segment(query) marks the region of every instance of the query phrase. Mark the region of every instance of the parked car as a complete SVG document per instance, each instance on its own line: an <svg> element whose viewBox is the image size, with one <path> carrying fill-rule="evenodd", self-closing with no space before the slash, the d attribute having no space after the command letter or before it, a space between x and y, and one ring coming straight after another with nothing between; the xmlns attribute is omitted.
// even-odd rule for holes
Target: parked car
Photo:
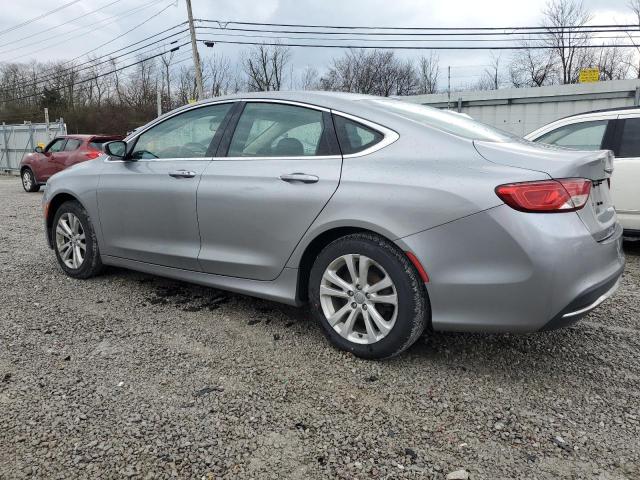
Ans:
<svg viewBox="0 0 640 480"><path fill-rule="evenodd" d="M96 158L101 154L103 145L109 141L120 140L123 136L105 135L68 135L54 138L45 148L37 147L34 152L24 156L20 164L20 172L23 188L28 192L37 192L42 185L46 183L51 176L75 164Z"/></svg>
<svg viewBox="0 0 640 480"><path fill-rule="evenodd" d="M628 236L640 237L640 107L599 110L567 117L544 126L528 134L525 138L536 142L583 150L596 150L605 149L612 150L615 156L614 165L615 170L611 182L611 192L619 220Z"/></svg>
<svg viewBox="0 0 640 480"><path fill-rule="evenodd" d="M275 92L222 97L179 108L150 123L124 140L105 144L107 155L53 176L43 198L48 241L65 273L74 278L87 278L99 273L103 265L113 265L296 305L308 303L332 344L366 358L384 358L398 354L415 342L429 324L436 330L495 332L531 332L556 328L572 323L615 292L624 266L621 237L607 182L613 157L609 151L572 151L528 143L459 115L391 99L339 93Z"/></svg>

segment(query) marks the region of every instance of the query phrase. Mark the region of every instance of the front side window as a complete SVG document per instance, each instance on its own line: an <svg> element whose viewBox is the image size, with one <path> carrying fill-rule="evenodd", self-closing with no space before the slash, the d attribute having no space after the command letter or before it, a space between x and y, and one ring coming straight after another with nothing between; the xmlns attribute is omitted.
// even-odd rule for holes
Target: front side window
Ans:
<svg viewBox="0 0 640 480"><path fill-rule="evenodd" d="M608 120L598 120L571 124L560 127L545 134L535 140L537 142L569 148L581 150L600 150L607 125Z"/></svg>
<svg viewBox="0 0 640 480"><path fill-rule="evenodd" d="M49 145L45 151L47 152L54 153L61 151L63 149L66 139L62 138L58 139L56 139Z"/></svg>
<svg viewBox="0 0 640 480"><path fill-rule="evenodd" d="M343 155L358 153L371 147L380 142L384 138L383 134L377 131L359 123L338 115L334 115L334 123L339 142Z"/></svg>
<svg viewBox="0 0 640 480"><path fill-rule="evenodd" d="M68 139L66 144L64 148L64 151L71 151L75 150L80 146L82 142L80 140L74 139Z"/></svg>
<svg viewBox="0 0 640 480"><path fill-rule="evenodd" d="M203 158L212 155L206 155L217 131L231 107L231 103L206 106L188 111L174 116L151 128L140 135L131 153L131 157L135 159Z"/></svg>
<svg viewBox="0 0 640 480"><path fill-rule="evenodd" d="M247 103L239 120L229 147L228 157L294 157L327 155L329 151L324 133L323 112L303 107L285 104L260 102L262 103Z"/></svg>
<svg viewBox="0 0 640 480"><path fill-rule="evenodd" d="M640 118L623 119L622 133L620 143L619 150L616 156L620 158L625 158L640 157Z"/></svg>

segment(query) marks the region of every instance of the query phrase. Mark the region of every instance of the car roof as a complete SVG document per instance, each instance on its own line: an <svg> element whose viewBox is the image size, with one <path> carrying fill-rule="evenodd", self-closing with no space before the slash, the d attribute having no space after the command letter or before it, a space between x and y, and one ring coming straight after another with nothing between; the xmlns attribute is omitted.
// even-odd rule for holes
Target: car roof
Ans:
<svg viewBox="0 0 640 480"><path fill-rule="evenodd" d="M579 113L567 116L563 118L570 118L579 116L583 115L603 113L614 113L619 112L632 113L636 113L640 114L640 106L627 106L625 107L615 107L603 109L598 109Z"/></svg>

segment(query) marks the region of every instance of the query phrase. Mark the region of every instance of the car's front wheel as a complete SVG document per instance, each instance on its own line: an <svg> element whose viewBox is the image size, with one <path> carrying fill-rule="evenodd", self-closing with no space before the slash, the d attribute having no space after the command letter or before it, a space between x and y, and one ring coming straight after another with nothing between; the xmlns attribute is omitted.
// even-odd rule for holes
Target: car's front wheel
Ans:
<svg viewBox="0 0 640 480"><path fill-rule="evenodd" d="M425 330L430 313L428 299L424 285L415 267L398 247L378 235L366 233L357 233L337 239L322 250L315 261L310 274L309 294L314 314L320 322L327 337L338 348L349 351L360 357L372 359L388 358L397 355L413 344Z"/></svg>
<svg viewBox="0 0 640 480"><path fill-rule="evenodd" d="M96 235L86 210L78 203L74 201L69 201L62 204L56 212L54 217L52 234L54 239L54 246L58 262L67 275L76 278L85 279L98 274L103 268L99 253Z"/></svg>
<svg viewBox="0 0 640 480"><path fill-rule="evenodd" d="M33 173L29 168L25 168L21 174L22 186L26 192L36 192L40 190L40 186L37 182Z"/></svg>

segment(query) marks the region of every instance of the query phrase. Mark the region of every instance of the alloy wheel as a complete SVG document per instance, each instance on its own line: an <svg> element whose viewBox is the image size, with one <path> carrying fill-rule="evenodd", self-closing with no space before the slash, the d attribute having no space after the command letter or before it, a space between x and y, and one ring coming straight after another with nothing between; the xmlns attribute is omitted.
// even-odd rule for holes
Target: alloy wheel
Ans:
<svg viewBox="0 0 640 480"><path fill-rule="evenodd" d="M78 217L74 213L67 212L60 216L56 229L56 244L60 257L66 266L72 269L77 269L82 266L86 253L86 238L84 230Z"/></svg>
<svg viewBox="0 0 640 480"><path fill-rule="evenodd" d="M28 191L31 190L32 186L32 180L30 172L27 170L25 170L22 176L22 180L24 189Z"/></svg>
<svg viewBox="0 0 640 480"><path fill-rule="evenodd" d="M366 256L357 254L348 254L339 257L329 264L322 277L320 288L320 302L323 313L330 326L341 336L351 342L362 344L370 344L380 341L390 333L395 323L398 312L398 297L396 288L390 276L378 262Z"/></svg>

